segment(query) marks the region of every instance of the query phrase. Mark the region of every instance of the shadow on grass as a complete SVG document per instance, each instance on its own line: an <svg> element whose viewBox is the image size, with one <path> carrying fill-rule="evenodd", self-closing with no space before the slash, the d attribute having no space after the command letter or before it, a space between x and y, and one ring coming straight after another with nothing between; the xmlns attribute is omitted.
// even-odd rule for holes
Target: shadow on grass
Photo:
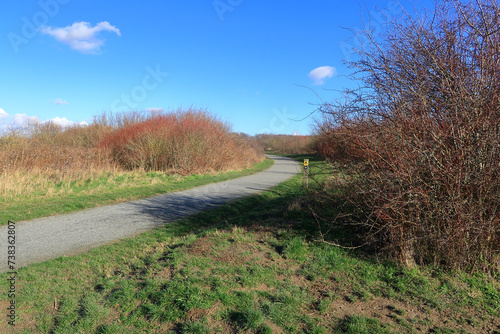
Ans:
<svg viewBox="0 0 500 334"><path fill-rule="evenodd" d="M299 174L288 181L260 194L249 196L223 204L229 199L216 196L205 195L203 198L181 197L170 203L160 202L142 206L144 214L163 221L163 231L179 236L189 233L199 233L207 230L232 228L236 226L254 230L275 231L280 230L285 231L286 237L299 236L309 241L315 241L323 237L328 241L334 241L346 246L356 245L358 240L352 230L342 226L332 226L331 221L318 219L312 212L332 216L338 212L333 208L320 208L320 203L315 201L313 191L306 192L302 185L302 178ZM363 253L366 258L372 253L372 249L357 249L357 253ZM192 216L180 217L191 212Z"/></svg>

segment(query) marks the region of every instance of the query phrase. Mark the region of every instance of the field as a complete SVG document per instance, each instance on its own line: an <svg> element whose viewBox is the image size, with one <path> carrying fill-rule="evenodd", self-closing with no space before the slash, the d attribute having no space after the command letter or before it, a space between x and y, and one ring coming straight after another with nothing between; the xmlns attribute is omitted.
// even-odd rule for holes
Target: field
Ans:
<svg viewBox="0 0 500 334"><path fill-rule="evenodd" d="M20 320L15 329L16 333L293 333L494 333L500 331L500 282L487 274L470 274L425 266L409 269L365 248L353 250L332 246L326 243L338 242L347 245L357 239L353 232L339 227L330 227L319 218L334 214L335 209L320 208L313 195L322 190L319 183L312 181L308 194L304 189L300 174L271 190L177 222L162 228L73 257L66 257L30 266L19 271L18 302ZM329 176L342 177L341 172L332 170L329 164L313 156L295 156L300 161L305 157L310 159L312 180L322 181ZM0 275L1 289L7 289L6 275ZM7 304L2 293L0 299L3 310ZM5 329L6 324L3 318L0 329Z"/></svg>

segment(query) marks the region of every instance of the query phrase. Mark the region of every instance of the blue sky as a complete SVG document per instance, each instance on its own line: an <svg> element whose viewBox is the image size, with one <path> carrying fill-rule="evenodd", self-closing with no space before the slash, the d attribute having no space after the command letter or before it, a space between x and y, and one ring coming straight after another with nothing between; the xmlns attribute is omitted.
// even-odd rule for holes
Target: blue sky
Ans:
<svg viewBox="0 0 500 334"><path fill-rule="evenodd" d="M169 110L192 106L207 109L232 125L234 131L252 134L261 133L310 134L312 118L296 121L309 115L320 101L307 87L313 88L325 101L335 99L335 91L353 83L343 76L350 73L343 63L349 49L355 45L350 32L341 27L362 28L361 9L356 1L319 0L315 1L209 0L188 1L148 0L144 1L48 0L33 1L3 0L0 6L0 73L0 129L32 119L43 121L53 120L64 125L73 122L91 122L93 116L101 113L162 108ZM401 11L394 0L361 2L365 13L376 13L376 8L397 15ZM374 26L380 27L381 18L373 17ZM408 1L400 1L404 9L413 5ZM430 0L421 2L430 7Z"/></svg>

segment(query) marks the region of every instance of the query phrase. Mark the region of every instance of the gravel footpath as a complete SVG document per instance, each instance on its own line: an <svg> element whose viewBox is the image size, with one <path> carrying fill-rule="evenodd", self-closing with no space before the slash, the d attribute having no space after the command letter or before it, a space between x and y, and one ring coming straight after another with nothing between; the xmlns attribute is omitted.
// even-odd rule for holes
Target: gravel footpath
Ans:
<svg viewBox="0 0 500 334"><path fill-rule="evenodd" d="M16 223L16 269L32 263L40 262L59 257L74 255L104 244L159 227L173 221L201 211L213 208L242 197L259 193L288 179L299 172L301 166L295 161L288 158L276 156L267 156L276 161L271 168L253 175L207 185L183 191L165 194L145 199L88 209L69 214L40 218L29 221ZM8 271L7 262L7 226L1 226L0 231L0 273Z"/></svg>

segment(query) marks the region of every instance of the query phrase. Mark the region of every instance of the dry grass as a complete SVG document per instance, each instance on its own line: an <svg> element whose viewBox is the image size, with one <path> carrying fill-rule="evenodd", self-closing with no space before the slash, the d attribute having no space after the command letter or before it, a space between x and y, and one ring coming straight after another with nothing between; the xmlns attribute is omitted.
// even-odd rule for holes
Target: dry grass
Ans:
<svg viewBox="0 0 500 334"><path fill-rule="evenodd" d="M16 199L25 198L35 194L49 197L58 194L67 193L79 181L99 178L104 173L115 173L121 170L112 161L108 151L92 147L92 137L96 127L85 128L81 127L70 128L65 131L58 126L51 126L40 132L40 126L26 133L11 133L0 138L0 198L4 201L12 201Z"/></svg>
<svg viewBox="0 0 500 334"><path fill-rule="evenodd" d="M126 177L130 179L139 178L140 172L125 172L118 169L112 170L95 170L79 170L71 172L51 171L49 174L47 171L33 170L29 172L13 171L15 172L0 174L0 200L6 202L16 202L30 198L47 199L57 197L63 197L77 192L81 195L88 195L102 191L104 187L111 189L117 189L130 185L129 183L125 183L120 180ZM154 178L149 181L154 183Z"/></svg>

